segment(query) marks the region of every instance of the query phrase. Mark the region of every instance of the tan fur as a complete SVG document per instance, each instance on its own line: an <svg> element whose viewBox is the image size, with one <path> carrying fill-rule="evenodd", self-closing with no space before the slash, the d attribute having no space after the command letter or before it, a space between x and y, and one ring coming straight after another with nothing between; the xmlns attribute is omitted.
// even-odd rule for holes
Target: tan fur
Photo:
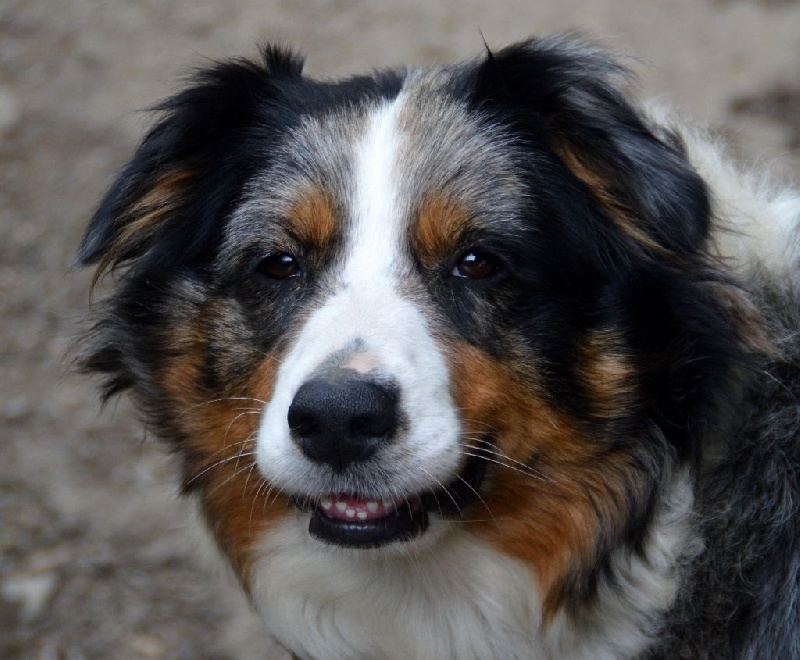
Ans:
<svg viewBox="0 0 800 660"><path fill-rule="evenodd" d="M171 171L159 178L155 185L124 213L122 220L123 228L105 253L94 273L92 284L95 285L104 272L113 264L130 256L153 236L159 225L166 221L182 202L188 187L196 176L196 171L189 169Z"/></svg>
<svg viewBox="0 0 800 660"><path fill-rule="evenodd" d="M304 192L296 204L290 209L286 219L297 240L303 245L313 248L322 249L330 244L334 238L339 228L339 223L334 202L330 194L322 190L310 189Z"/></svg>
<svg viewBox="0 0 800 660"><path fill-rule="evenodd" d="M467 437L473 438L491 435L501 454L493 458L505 466L491 465L496 472L483 498L485 507L472 514L479 521L468 525L469 530L505 554L518 558L534 569L543 596L545 614L550 617L569 600L569 584L574 572L590 571L600 530L621 529L627 514L625 495L637 478L628 460L587 437L538 390L524 388L512 372L475 347L457 346L453 358L456 401L465 421Z"/></svg>
<svg viewBox="0 0 800 660"><path fill-rule="evenodd" d="M631 210L627 208L614 190L614 183L606 179L589 164L579 157L569 145L563 145L555 144L553 149L574 176L586 186L599 205L605 210L618 229L636 244L655 254L665 257L672 258L676 256L665 247L653 239L640 227L640 223Z"/></svg>
<svg viewBox="0 0 800 660"><path fill-rule="evenodd" d="M466 228L468 220L467 214L462 208L447 197L430 195L420 204L415 227L415 248L420 259L427 268L433 268L445 258L451 256L460 236Z"/></svg>
<svg viewBox="0 0 800 660"><path fill-rule="evenodd" d="M184 438L184 484L190 488L199 487L201 505L212 534L245 589L251 584L249 577L256 557L254 553L260 534L290 514L289 504L286 498L272 490L263 479L255 465L255 439L258 427L260 402L268 400L272 391L278 364L276 356L267 355L242 391L221 399L210 398L202 388L201 366L207 349L202 326L181 329L182 336L175 338L176 345L184 345L180 357L171 362L163 372L159 384L167 396L173 408L179 436Z"/></svg>
<svg viewBox="0 0 800 660"><path fill-rule="evenodd" d="M632 405L635 405L639 375L632 357L626 354L624 342L617 332L609 330L592 332L583 344L579 370L590 397L590 404L593 414L600 419L613 420L630 414Z"/></svg>

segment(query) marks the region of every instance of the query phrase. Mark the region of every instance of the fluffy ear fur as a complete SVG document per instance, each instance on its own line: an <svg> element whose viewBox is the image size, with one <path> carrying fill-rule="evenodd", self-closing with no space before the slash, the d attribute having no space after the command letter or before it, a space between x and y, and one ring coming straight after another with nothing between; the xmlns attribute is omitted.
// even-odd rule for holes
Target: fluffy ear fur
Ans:
<svg viewBox="0 0 800 660"><path fill-rule="evenodd" d="M478 72L473 101L490 112L499 112L535 140L544 140L604 208L619 229L645 251L675 258L696 251L708 234L710 210L704 183L687 162L677 139L669 143L654 135L617 86L628 76L626 71L605 54L572 37L556 37L550 39L527 41L487 55Z"/></svg>
<svg viewBox="0 0 800 660"><path fill-rule="evenodd" d="M156 265L180 265L202 257L215 233L216 222L233 202L230 191L237 191L258 164L242 145L257 130L261 139L272 129L269 117L256 117L275 95L282 81L299 78L302 73L303 60L289 52L268 46L263 49L261 62L240 61L218 64L194 75L191 86L157 107L164 115L145 137L129 164L125 167L100 204L83 238L77 261L83 265L98 264L96 279L106 270L147 256Z"/></svg>

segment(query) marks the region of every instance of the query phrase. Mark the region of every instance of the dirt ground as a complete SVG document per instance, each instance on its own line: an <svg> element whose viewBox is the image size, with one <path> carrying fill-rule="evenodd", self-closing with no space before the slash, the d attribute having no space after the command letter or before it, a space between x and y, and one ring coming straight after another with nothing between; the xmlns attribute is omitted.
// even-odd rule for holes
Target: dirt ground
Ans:
<svg viewBox="0 0 800 660"><path fill-rule="evenodd" d="M307 54L310 74L329 76L390 65L440 62L480 54L483 37L496 48L524 36L576 28L598 35L614 50L629 56L646 95L658 95L730 136L743 159L771 163L788 182L800 183L800 2L793 0L556 0L479 2L475 0L369 2L353 0L0 0L0 658L283 658L265 638L240 593L206 569L195 551L188 505L176 497L173 470L160 448L145 436L124 399L100 412L93 384L70 373L66 351L87 308L89 274L71 269L73 256L92 208L148 122L142 109L174 90L181 74L210 58L251 53L266 38L294 44Z"/></svg>

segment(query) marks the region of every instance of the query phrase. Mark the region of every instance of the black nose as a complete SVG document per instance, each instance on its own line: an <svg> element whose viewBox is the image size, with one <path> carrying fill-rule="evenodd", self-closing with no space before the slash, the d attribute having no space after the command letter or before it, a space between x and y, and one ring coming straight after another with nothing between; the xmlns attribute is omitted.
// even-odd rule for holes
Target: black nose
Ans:
<svg viewBox="0 0 800 660"><path fill-rule="evenodd" d="M353 463L365 461L375 454L379 447L393 437L397 424L397 395L394 389L357 376L348 376L340 378L317 378L307 381L297 392L288 412L288 422L292 437L306 456L313 461L330 465L338 472Z"/></svg>

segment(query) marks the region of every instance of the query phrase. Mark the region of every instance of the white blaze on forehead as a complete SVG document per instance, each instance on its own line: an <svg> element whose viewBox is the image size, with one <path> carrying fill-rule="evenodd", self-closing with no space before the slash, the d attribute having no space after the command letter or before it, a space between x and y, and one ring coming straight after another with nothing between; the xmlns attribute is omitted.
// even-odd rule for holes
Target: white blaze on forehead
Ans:
<svg viewBox="0 0 800 660"><path fill-rule="evenodd" d="M402 164L397 161L402 139L409 139L398 131L398 117L403 105L402 97L376 107L367 119L365 132L356 148L343 255L338 272L331 273L333 294L309 316L279 370L273 395L265 410L257 446L258 463L267 478L278 485L314 495L315 470L321 469L303 457L290 438L286 414L296 392L322 366L339 357L343 361L336 366L354 367L358 372L372 371L395 382L399 391L400 412L406 422L401 436L376 460L382 460L381 473L398 475L385 486L395 492L429 489L452 477L460 462L458 419L451 399L447 366L421 309L401 294L400 275L409 269L404 263L403 242L408 240L406 207L401 198Z"/></svg>
<svg viewBox="0 0 800 660"><path fill-rule="evenodd" d="M369 284L372 277L385 278L397 256L401 232L401 220L397 202L396 160L399 140L396 129L400 100L384 106L373 116L365 139L358 154L354 207L354 224L351 235L351 244L344 274L344 286Z"/></svg>

